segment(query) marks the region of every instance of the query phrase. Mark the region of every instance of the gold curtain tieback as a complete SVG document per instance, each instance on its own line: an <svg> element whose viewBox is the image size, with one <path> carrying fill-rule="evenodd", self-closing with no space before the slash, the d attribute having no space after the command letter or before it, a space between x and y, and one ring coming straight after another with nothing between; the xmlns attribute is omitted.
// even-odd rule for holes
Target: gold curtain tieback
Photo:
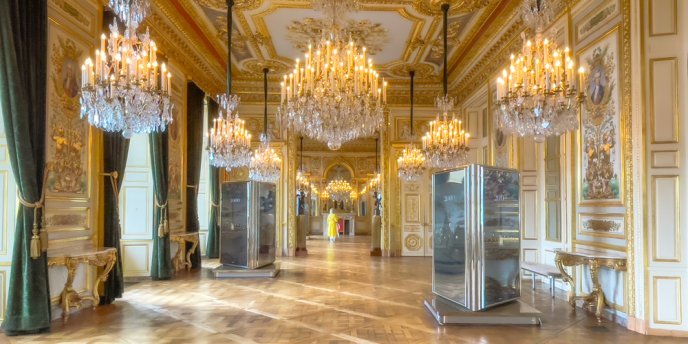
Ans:
<svg viewBox="0 0 688 344"><path fill-rule="evenodd" d="M197 197L199 190L199 185L188 185L185 187L194 189L195 194Z"/></svg>
<svg viewBox="0 0 688 344"><path fill-rule="evenodd" d="M101 176L109 177L110 182L115 200L115 210L119 215L119 191L117 185L118 176L119 176L117 171L113 171L109 173L100 173ZM122 230L120 221L118 221L119 233L121 238L121 236Z"/></svg>
<svg viewBox="0 0 688 344"><path fill-rule="evenodd" d="M160 204L156 194L155 199L155 206L160 209L161 209L162 217L160 224L159 222L158 231L158 235L159 237L163 237L168 234L169 234L168 209L168 204L167 199L164 204Z"/></svg>
<svg viewBox="0 0 688 344"><path fill-rule="evenodd" d="M32 259L36 259L40 257L41 253L40 228L41 229L39 218L40 210L44 208L45 190L45 186L47 179L47 167L44 171L42 189L40 198L37 202L33 203L25 200L18 187L17 192L17 197L20 204L27 208L33 208L34 216L33 218L32 235L30 243L30 256Z"/></svg>

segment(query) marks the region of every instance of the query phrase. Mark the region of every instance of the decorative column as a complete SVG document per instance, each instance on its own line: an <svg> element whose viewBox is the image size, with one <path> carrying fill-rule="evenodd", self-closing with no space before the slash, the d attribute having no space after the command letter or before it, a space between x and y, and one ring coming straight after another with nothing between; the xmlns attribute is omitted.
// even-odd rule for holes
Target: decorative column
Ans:
<svg viewBox="0 0 688 344"><path fill-rule="evenodd" d="M287 155L286 164L287 168L285 173L287 180L287 187L285 193L285 200L287 203L286 212L287 210L287 225L286 246L283 250L283 254L287 256L296 256L297 236L298 228L296 208L296 200L295 195L297 187L296 182L297 145L296 140L296 134L289 132L287 142Z"/></svg>

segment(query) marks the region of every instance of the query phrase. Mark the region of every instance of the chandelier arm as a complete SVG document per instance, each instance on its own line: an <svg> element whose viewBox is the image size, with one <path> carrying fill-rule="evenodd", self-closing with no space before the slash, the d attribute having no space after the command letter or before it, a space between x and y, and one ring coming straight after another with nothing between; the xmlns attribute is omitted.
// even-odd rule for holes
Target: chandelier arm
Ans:
<svg viewBox="0 0 688 344"><path fill-rule="evenodd" d="M415 71L412 70L409 72L410 76L410 131L411 137L413 140L414 128L414 83Z"/></svg>
<svg viewBox="0 0 688 344"><path fill-rule="evenodd" d="M443 54L443 89L445 97L448 93L448 82L447 77L448 79L447 70L448 40L448 13L450 5L447 3L443 3L441 7L443 14L443 47L444 45Z"/></svg>
<svg viewBox="0 0 688 344"><path fill-rule="evenodd" d="M226 78L227 86L227 94L230 95L232 86L231 73L231 59L232 37L232 32L233 22L232 9L234 5L234 0L227 0L227 32L228 40L227 55L228 59L227 66L227 74Z"/></svg>
<svg viewBox="0 0 688 344"><path fill-rule="evenodd" d="M267 141L268 138L268 122L267 118L268 114L268 81L267 76L269 71L268 67L263 69L264 77L264 119L263 134L265 137Z"/></svg>

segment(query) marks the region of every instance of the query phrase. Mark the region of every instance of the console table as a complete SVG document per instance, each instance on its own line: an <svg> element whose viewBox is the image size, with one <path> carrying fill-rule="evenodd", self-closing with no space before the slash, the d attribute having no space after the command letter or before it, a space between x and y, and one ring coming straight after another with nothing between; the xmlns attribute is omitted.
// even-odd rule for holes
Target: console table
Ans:
<svg viewBox="0 0 688 344"><path fill-rule="evenodd" d="M575 301L579 299L584 300L584 307L595 307L595 316L600 323L605 303L605 296L599 282L599 269L603 267L618 271L627 271L627 259L625 253L617 252L603 252L586 249L576 249L574 250L555 250L555 263L563 276L563 280L569 284L570 288L568 296L568 301L575 310ZM568 273L564 267L577 266L578 265L589 266L593 288L589 295L580 297L576 297L574 280Z"/></svg>
<svg viewBox="0 0 688 344"><path fill-rule="evenodd" d="M178 248L175 255L173 259L173 264L175 271L179 271L185 267L188 269L192 268L191 256L196 250L199 244L199 232L183 232L181 233L170 233L170 241L178 243ZM193 243L191 248L187 253L186 247L186 243Z"/></svg>
<svg viewBox="0 0 688 344"><path fill-rule="evenodd" d="M85 300L91 300L94 309L98 306L100 301L99 297L98 288L100 283L106 281L117 260L117 249L106 247L86 247L82 248L59 249L52 251L48 250L48 266L65 266L67 270L67 278L63 290L60 295L60 301L63 312L62 315L64 321L68 321L69 313L71 308L81 308L81 303ZM73 289L73 283L78 265L82 263L98 267L103 267L102 273L98 275L93 285L90 295L81 296L78 292Z"/></svg>

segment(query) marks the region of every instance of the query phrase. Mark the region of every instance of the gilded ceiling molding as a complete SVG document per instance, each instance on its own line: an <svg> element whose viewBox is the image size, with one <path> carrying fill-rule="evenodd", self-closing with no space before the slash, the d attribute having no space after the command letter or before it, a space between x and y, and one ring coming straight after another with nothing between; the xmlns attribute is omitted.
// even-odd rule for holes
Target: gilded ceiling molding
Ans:
<svg viewBox="0 0 688 344"><path fill-rule="evenodd" d="M186 44L186 40L179 37L174 30L165 23L164 19L160 17L157 13L153 13L146 19L146 23L150 25L151 29L151 34L157 43L160 51L169 58L179 63L179 68L184 72L185 76L193 76L194 82L201 88L209 93L223 89L223 80L221 76L217 75L217 70L208 64L208 60L198 54L194 54L192 49Z"/></svg>
<svg viewBox="0 0 688 344"><path fill-rule="evenodd" d="M490 5L491 2L497 2L493 0L421 0L417 0L413 3L413 7L420 13L430 16L438 16L442 15L441 6L443 3L450 2L450 14L459 13L473 12Z"/></svg>
<svg viewBox="0 0 688 344"><path fill-rule="evenodd" d="M477 89L485 85L489 78L494 77L509 61L510 52L520 49L522 42L520 35L523 29L522 22L517 22L502 35L483 56L461 80L455 84L459 85L450 92L457 98L457 102L461 103L466 99Z"/></svg>
<svg viewBox="0 0 688 344"><path fill-rule="evenodd" d="M218 11L222 11L226 12L227 10L226 0L194 0L198 5L212 9ZM234 9L243 10L252 10L259 7L262 3L262 0L234 0Z"/></svg>
<svg viewBox="0 0 688 344"><path fill-rule="evenodd" d="M456 53L449 59L449 79L450 87L457 82L456 77L462 73L462 68L466 68L468 64L463 62L472 60L478 57L481 52L484 51L486 45L490 43L491 39L495 36L507 25L510 20L518 11L521 1L502 0L492 2L485 8L477 22L478 24L472 26L469 33L465 35L465 39L459 46Z"/></svg>

